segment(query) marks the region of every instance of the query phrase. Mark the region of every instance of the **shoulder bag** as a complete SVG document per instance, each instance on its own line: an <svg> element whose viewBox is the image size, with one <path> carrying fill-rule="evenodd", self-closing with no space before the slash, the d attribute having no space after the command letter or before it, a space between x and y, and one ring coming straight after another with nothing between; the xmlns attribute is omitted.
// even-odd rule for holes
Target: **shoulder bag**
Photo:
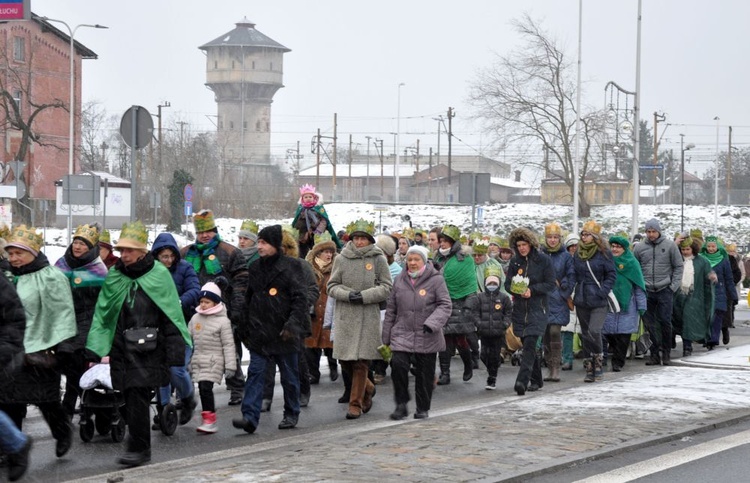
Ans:
<svg viewBox="0 0 750 483"><path fill-rule="evenodd" d="M607 295L608 311L612 313L619 313L621 310L619 303L615 295L611 289ZM594 280L599 288L601 288L601 284L596 277L593 272L588 261L586 261L587 266Z"/></svg>

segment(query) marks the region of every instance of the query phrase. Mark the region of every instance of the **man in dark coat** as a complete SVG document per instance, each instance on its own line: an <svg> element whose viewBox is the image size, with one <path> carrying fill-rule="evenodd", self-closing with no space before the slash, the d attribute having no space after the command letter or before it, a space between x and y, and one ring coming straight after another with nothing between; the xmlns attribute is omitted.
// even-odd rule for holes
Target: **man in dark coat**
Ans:
<svg viewBox="0 0 750 483"><path fill-rule="evenodd" d="M537 390L543 386L540 361L536 348L538 338L544 334L548 321L548 294L555 289L555 271L549 256L540 252L538 238L531 230L522 227L513 230L508 240L517 253L511 258L505 285L506 291L512 295L513 299L512 321L514 334L523 340L523 354L514 388L518 395L523 395L528 390Z"/></svg>
<svg viewBox="0 0 750 483"><path fill-rule="evenodd" d="M298 265L282 253L282 229L279 224L264 228L258 235L258 250L261 258L250 266L246 296L246 312L240 327L240 336L251 356L241 409L243 418L233 419L233 426L252 434L258 426L260 414L266 368L268 364L278 364L281 374L281 382L284 393L284 417L278 429L289 429L296 426L300 409L300 388L298 368L298 358L301 334L308 328L307 313L309 306L306 289Z"/></svg>
<svg viewBox="0 0 750 483"><path fill-rule="evenodd" d="M236 375L225 382L231 391L229 405L237 405L241 403L244 378L241 368L242 349L237 331L244 309L244 296L247 285L247 267L244 256L240 249L222 241L215 223L213 212L209 210L202 210L194 215L194 223L196 234L196 243L183 248L180 253L183 259L190 263L198 274L201 287L212 280L220 287L226 301L227 310L232 326L237 354Z"/></svg>

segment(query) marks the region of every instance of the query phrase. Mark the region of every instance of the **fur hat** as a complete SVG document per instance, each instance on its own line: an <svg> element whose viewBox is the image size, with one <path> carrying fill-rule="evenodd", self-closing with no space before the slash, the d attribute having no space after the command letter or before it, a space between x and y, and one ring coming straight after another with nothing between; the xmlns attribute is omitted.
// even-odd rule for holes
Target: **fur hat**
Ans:
<svg viewBox="0 0 750 483"><path fill-rule="evenodd" d="M193 215L194 226L196 233L211 231L216 231L216 226L214 216L212 210L204 209Z"/></svg>
<svg viewBox="0 0 750 483"><path fill-rule="evenodd" d="M337 250L336 244L332 240L330 234L325 232L321 235L315 235L315 244L312 248L308 253L305 259L311 262L322 252L328 250L332 251L335 257Z"/></svg>
<svg viewBox="0 0 750 483"><path fill-rule="evenodd" d="M660 223L656 218L652 218L646 222L645 227L646 230L654 230L660 233L662 233L662 229Z"/></svg>
<svg viewBox="0 0 750 483"><path fill-rule="evenodd" d="M218 304L224 302L220 288L213 282L208 282L202 287L200 292L199 299L206 298Z"/></svg>
<svg viewBox="0 0 750 483"><path fill-rule="evenodd" d="M295 258L299 257L299 246L297 242L298 237L291 231L287 229L282 228L282 233L281 246L283 254L290 257Z"/></svg>
<svg viewBox="0 0 750 483"><path fill-rule="evenodd" d="M383 252L386 256L393 256L396 251L396 244L393 239L393 237L389 235L382 234L377 236L376 243L375 243Z"/></svg>
<svg viewBox="0 0 750 483"><path fill-rule="evenodd" d="M416 245L415 245L411 247L410 247L407 252L407 258L409 256L408 255L414 253L418 254L422 258L424 263L426 264L428 259L428 251L425 247Z"/></svg>
<svg viewBox="0 0 750 483"><path fill-rule="evenodd" d="M273 225L263 228L258 234L258 240L262 240L269 244L278 250L281 250L283 234L281 225Z"/></svg>
<svg viewBox="0 0 750 483"><path fill-rule="evenodd" d="M520 227L513 230L510 234L509 239L509 245L515 248L518 241L524 241L530 244L534 248L539 249L539 243L538 239L536 235L531 229L524 227Z"/></svg>

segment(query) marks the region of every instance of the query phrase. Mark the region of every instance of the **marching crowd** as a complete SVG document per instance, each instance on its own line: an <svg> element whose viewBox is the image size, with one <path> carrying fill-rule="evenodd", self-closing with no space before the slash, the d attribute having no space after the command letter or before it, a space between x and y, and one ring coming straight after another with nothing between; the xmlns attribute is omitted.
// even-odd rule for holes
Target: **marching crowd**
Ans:
<svg viewBox="0 0 750 483"><path fill-rule="evenodd" d="M397 420L409 416L410 374L414 375L415 419L428 418L435 387L450 384L453 357L459 355L462 381L471 380L481 361L487 369L486 390L496 389L499 366L508 360L519 366L513 389L519 396L561 379L561 371L572 369L575 357L582 358L587 384L603 380L605 368L620 372L629 356L646 356L646 365L668 365L679 334L684 358L690 356L696 343L710 349L728 342L743 268L733 246L695 230L666 237L657 218L645 223L645 236L604 235L600 224L589 219L578 233L566 233L558 223L547 223L542 234L521 226L504 237L476 233L464 235L453 225L375 235L374 223L359 218L337 234L314 186L304 185L291 226L271 225L261 229L250 219L241 224L237 248L222 239L210 209L194 214L196 242L180 248L171 233L160 233L149 250L146 228L138 221L124 225L116 245L97 224L78 226L64 255L52 265L43 253L43 239L34 228L22 225L0 232L0 386L0 447L11 482L20 479L28 468L32 440L22 430L28 404L38 406L55 440L57 458L67 455L74 441L72 421L83 393L80 382L89 367L108 367L110 389L123 396L122 416L128 429L125 451L117 461L127 467L145 464L151 460L151 430L163 429L162 410L174 400L179 408L179 424L187 424L200 404L201 434L217 432L214 385L224 382L231 392L229 404L241 410L231 425L252 434L272 404L276 370L280 371L284 407L279 429L293 429L321 375L321 356L325 356L331 381L343 378L346 419L358 419L371 409L376 391L390 369L395 408L390 418ZM246 372L241 366L243 345L251 356ZM152 400L157 405L156 417L150 418Z"/></svg>

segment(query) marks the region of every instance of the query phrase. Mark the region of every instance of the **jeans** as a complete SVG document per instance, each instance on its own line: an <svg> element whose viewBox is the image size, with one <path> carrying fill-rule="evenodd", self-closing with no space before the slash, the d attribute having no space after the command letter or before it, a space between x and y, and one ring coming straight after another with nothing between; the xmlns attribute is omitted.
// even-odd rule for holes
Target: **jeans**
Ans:
<svg viewBox="0 0 750 483"><path fill-rule="evenodd" d="M311 395L311 389L310 374L307 359L303 351L298 354L298 368L297 372L299 380L299 385L300 393L302 394ZM263 395L263 399L269 400L273 400L275 386L276 364L269 364L266 368L266 378L264 382Z"/></svg>
<svg viewBox="0 0 750 483"><path fill-rule="evenodd" d="M708 343L712 345L719 345L719 341L722 329L722 326L726 311L718 309L714 311L714 316L711 322L710 331L710 339Z"/></svg>
<svg viewBox="0 0 750 483"><path fill-rule="evenodd" d="M284 416L297 418L300 412L300 383L298 369L298 353L265 355L250 350L250 359L241 407L241 411L244 419L250 422L256 427L258 426L263 395L263 388L266 377L266 369L269 364L275 364L279 367L284 395Z"/></svg>
<svg viewBox="0 0 750 483"><path fill-rule="evenodd" d="M184 399L194 395L194 386L187 368L190 362L192 354L192 348L186 345L185 354L185 366L176 366L170 367L171 376L170 378L171 384L164 386L159 389L159 398L160 404L165 405L170 402L171 394L171 389L174 385L178 399Z"/></svg>
<svg viewBox="0 0 750 483"><path fill-rule="evenodd" d="M660 358L660 350L667 353L671 353L672 335L672 326L671 321L673 302L673 293L668 287L657 292L647 292L647 309L642 318L650 334L651 348L651 357ZM716 339L718 342L718 335Z"/></svg>
<svg viewBox="0 0 750 483"><path fill-rule="evenodd" d="M26 435L18 429L14 423L6 413L0 410L0 451L5 454L14 454L18 453L22 450L28 439Z"/></svg>

